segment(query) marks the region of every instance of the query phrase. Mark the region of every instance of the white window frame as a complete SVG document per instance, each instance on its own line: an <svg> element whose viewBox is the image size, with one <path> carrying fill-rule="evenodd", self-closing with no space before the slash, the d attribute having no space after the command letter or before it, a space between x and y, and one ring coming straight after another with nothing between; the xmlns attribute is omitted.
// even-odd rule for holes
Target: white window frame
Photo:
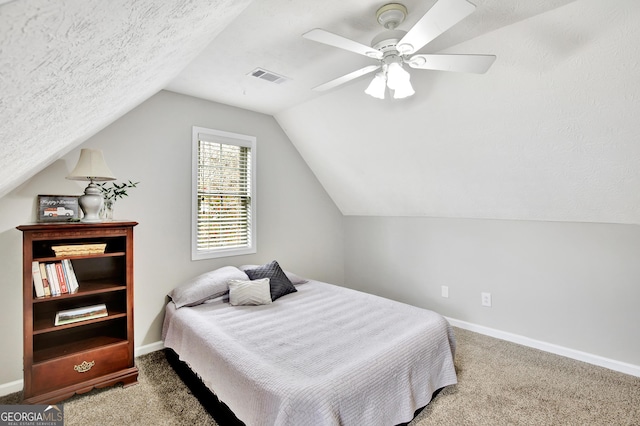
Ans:
<svg viewBox="0 0 640 426"><path fill-rule="evenodd" d="M257 253L257 242L256 175L256 137L200 127L192 126L192 239L192 260L199 260ZM223 247L212 249L198 249L198 222L199 216L198 205L198 169L199 141L203 139L210 142L246 147L251 150L249 169L250 175L250 195L249 238L248 245L240 247Z"/></svg>

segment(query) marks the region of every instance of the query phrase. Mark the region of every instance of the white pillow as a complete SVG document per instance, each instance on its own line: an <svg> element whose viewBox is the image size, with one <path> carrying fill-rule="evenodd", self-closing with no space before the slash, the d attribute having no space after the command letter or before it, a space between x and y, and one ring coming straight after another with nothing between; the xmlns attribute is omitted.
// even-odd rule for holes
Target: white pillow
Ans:
<svg viewBox="0 0 640 426"><path fill-rule="evenodd" d="M232 280L228 282L229 290L229 300L230 304L235 306L240 305L257 305L270 304L272 303L270 291L270 283L269 277L257 280Z"/></svg>
<svg viewBox="0 0 640 426"><path fill-rule="evenodd" d="M227 293L229 289L227 283L231 280L248 280L249 278L246 273L235 267L231 266L226 266L215 270L207 272L189 280L173 290L168 294L178 309L183 306L194 306L202 303L207 300L220 296Z"/></svg>

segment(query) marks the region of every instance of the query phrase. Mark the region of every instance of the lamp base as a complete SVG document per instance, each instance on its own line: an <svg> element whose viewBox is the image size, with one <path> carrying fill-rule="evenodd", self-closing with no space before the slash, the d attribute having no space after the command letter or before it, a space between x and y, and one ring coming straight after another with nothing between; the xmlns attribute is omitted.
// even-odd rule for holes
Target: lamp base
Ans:
<svg viewBox="0 0 640 426"><path fill-rule="evenodd" d="M102 222L99 215L103 202L103 198L100 190L92 180L89 185L85 189L84 195L80 196L78 200L80 207L84 214L84 215L80 222L87 223L98 223Z"/></svg>

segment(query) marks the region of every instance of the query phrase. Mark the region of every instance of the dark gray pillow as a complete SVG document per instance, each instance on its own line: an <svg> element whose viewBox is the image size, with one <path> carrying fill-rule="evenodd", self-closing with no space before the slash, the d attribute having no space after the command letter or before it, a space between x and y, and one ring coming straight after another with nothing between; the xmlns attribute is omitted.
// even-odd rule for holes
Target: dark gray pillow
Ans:
<svg viewBox="0 0 640 426"><path fill-rule="evenodd" d="M290 281L295 286L309 282L309 280L305 278L298 276L298 275L286 270L283 270L285 274ZM259 267L259 265L251 264L247 264L249 265L243 265L239 267L240 270L245 271L249 269L254 269Z"/></svg>
<svg viewBox="0 0 640 426"><path fill-rule="evenodd" d="M251 280L255 280L265 278L269 278L270 282L270 292L272 301L273 301L287 294L292 293L297 291L294 286L280 267L277 261L273 260L271 263L260 266L254 269L243 271L248 275Z"/></svg>

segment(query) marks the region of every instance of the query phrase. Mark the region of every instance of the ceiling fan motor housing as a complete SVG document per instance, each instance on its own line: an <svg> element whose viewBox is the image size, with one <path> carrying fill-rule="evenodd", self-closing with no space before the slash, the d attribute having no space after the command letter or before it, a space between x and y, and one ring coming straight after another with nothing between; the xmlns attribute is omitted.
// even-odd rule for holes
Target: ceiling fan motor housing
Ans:
<svg viewBox="0 0 640 426"><path fill-rule="evenodd" d="M374 38L371 43L373 48L384 53L390 49L397 50L396 47L399 41L403 38L407 31L397 30L388 30L390 31L385 31Z"/></svg>
<svg viewBox="0 0 640 426"><path fill-rule="evenodd" d="M382 52L383 56L381 60L383 67L385 67L392 63L404 63L403 55L397 50L397 44L406 33L406 31L398 30L391 30L381 33L372 40L372 47L378 51Z"/></svg>

